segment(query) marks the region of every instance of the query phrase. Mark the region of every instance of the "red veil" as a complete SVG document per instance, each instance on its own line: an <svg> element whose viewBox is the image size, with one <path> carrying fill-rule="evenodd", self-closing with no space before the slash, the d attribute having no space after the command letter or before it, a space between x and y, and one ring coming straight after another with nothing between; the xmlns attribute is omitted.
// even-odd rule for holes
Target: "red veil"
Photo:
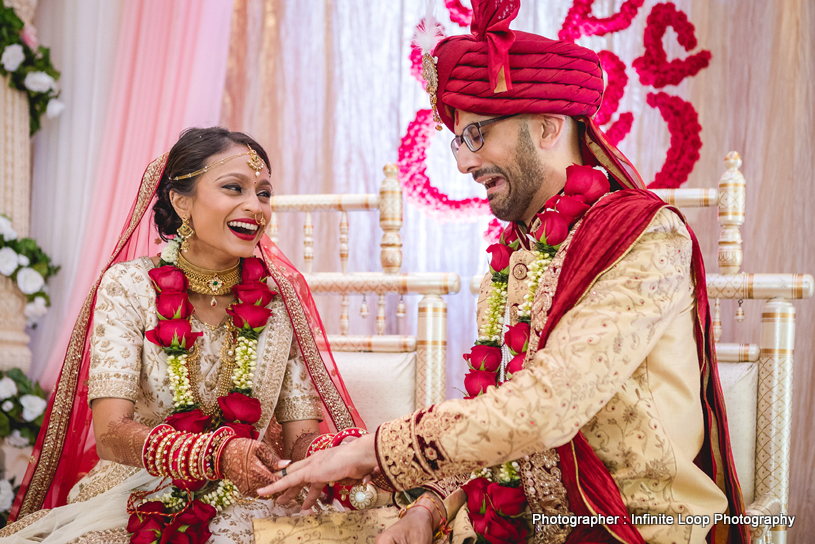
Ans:
<svg viewBox="0 0 815 544"><path fill-rule="evenodd" d="M85 300L73 330L60 374L46 411L42 428L9 517L10 523L35 511L65 505L70 488L97 462L93 433L89 432L92 414L87 402L92 320L97 291L103 275L112 265L134 259L150 252L150 242L157 234L149 213L167 158L166 153L149 164L142 178L138 193L113 252L97 278ZM293 326L295 336L316 389L322 400L325 418L321 427L324 432L364 426L358 413L351 402L327 345L325 332L310 291L303 277L275 245L264 236L256 251L264 260L278 286Z"/></svg>

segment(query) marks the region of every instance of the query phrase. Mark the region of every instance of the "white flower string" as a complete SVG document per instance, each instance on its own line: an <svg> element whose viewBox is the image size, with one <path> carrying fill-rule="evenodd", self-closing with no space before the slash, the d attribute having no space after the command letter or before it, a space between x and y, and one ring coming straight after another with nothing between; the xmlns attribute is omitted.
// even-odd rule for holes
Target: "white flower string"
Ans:
<svg viewBox="0 0 815 544"><path fill-rule="evenodd" d="M554 253L546 252L541 252L532 250L533 260L529 265L528 270L528 279L529 277L528 291L524 297L524 301L518 306L518 314L519 318L531 319L531 307L541 280L544 274L549 267L554 257Z"/></svg>
<svg viewBox="0 0 815 544"><path fill-rule="evenodd" d="M236 351L236 361L237 365L233 371L232 380L236 389L252 389L252 380L257 363L257 341L241 334L238 335L238 345Z"/></svg>
<svg viewBox="0 0 815 544"><path fill-rule="evenodd" d="M507 289L508 281L493 281L493 290L490 295L488 301L488 308L485 322L480 331L479 342L497 342L500 344L504 321L505 309L508 298Z"/></svg>

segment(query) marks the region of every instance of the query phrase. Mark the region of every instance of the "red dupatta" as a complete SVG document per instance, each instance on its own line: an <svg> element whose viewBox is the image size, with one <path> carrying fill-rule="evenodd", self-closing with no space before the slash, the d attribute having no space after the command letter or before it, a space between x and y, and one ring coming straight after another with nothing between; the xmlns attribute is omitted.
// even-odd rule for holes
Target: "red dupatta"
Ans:
<svg viewBox="0 0 815 544"><path fill-rule="evenodd" d="M660 209L667 207L685 221L681 213L648 191L635 189L619 191L603 199L585 214L583 223L575 233L570 248L565 257L553 302L540 337L539 346L544 346L548 336L565 313L577 304L602 274L612 267L630 251ZM727 497L730 515L743 514L744 506L731 452L725 408L717 370L703 262L698 242L689 227L693 246L692 272L695 285L697 316L695 329L702 387L702 404L706 431L703 445L695 463L717 483ZM578 515L592 515L621 516L623 522L594 531L577 527L566 542L617 541L632 544L643 542L641 534L628 522L628 514L619 491L609 472L591 448L582 433L578 433L569 443L556 448L561 458L562 481L567 488L572 509ZM738 544L750 542L747 528L741 525L725 526L719 523L708 533L709 542L720 544Z"/></svg>
<svg viewBox="0 0 815 544"><path fill-rule="evenodd" d="M9 516L8 523L41 509L49 509L66 504L68 493L74 485L98 460L95 450L95 440L90 429L92 414L87 402L92 316L98 287L105 272L114 264L128 261L151 252L151 242L157 235L149 212L168 157L166 153L150 163L145 171L135 200L114 250L86 297L70 338L68 349L25 475ZM255 252L263 259L277 283L307 368L323 404L324 420L320 427L325 431L335 431L354 426L364 428L361 418L351 402L327 345L325 332L311 294L303 277L273 243L264 237Z"/></svg>

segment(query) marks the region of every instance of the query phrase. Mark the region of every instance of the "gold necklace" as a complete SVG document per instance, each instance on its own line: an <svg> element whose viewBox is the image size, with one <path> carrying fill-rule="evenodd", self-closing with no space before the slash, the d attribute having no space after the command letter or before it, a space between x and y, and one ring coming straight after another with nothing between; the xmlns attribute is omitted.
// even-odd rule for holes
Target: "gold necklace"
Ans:
<svg viewBox="0 0 815 544"><path fill-rule="evenodd" d="M229 293L235 285L239 284L241 279L240 262L230 268L218 271L209 270L195 266L184 258L180 253L176 263L177 267L183 271L189 281L189 286L190 290L196 293L213 296L210 305L214 307L218 304L215 296L224 295Z"/></svg>
<svg viewBox="0 0 815 544"><path fill-rule="evenodd" d="M235 347L237 332L230 319L223 323L226 329L220 352L220 366L218 370L217 388L214 402L205 401L201 393L203 378L201 371L201 357L199 342L195 342L187 360L187 365L193 399L198 404L205 415L215 415L221 409L217 399L228 394L232 384L232 375L235 364Z"/></svg>

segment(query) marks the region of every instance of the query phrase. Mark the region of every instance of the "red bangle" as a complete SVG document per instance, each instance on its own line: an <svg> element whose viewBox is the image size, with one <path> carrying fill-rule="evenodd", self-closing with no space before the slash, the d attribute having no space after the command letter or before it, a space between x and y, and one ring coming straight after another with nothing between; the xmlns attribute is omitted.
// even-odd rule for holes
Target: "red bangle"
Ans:
<svg viewBox="0 0 815 544"><path fill-rule="evenodd" d="M342 430L333 437L330 447L335 447L341 444L342 440L350 436L360 437L367 433L366 430L354 427L353 427Z"/></svg>

